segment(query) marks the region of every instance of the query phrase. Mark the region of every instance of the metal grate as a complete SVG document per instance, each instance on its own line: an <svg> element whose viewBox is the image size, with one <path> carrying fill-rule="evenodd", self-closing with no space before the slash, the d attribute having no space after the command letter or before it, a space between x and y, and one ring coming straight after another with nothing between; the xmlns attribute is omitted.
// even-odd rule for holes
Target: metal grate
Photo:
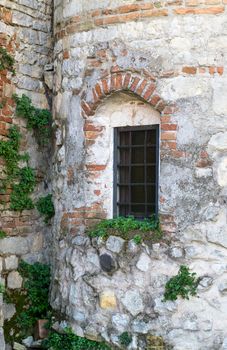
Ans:
<svg viewBox="0 0 227 350"><path fill-rule="evenodd" d="M148 127L133 127L115 128L114 140L115 144L115 149L114 162L115 166L114 197L114 216L127 216L132 215L135 217L140 219L147 218L154 214L157 215L158 207L158 167L159 151L158 147L159 141L159 125Z"/></svg>

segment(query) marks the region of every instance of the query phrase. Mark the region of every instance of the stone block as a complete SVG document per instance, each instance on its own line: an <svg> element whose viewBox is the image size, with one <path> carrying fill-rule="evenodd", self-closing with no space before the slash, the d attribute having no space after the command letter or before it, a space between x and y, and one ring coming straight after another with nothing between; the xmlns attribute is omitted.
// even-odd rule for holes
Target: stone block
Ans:
<svg viewBox="0 0 227 350"><path fill-rule="evenodd" d="M106 248L111 251L115 253L120 253L124 245L125 241L125 240L119 237L114 236L110 236L107 240L106 244Z"/></svg>
<svg viewBox="0 0 227 350"><path fill-rule="evenodd" d="M130 318L127 314L121 314L119 313L112 316L112 324L115 329L119 332L122 333L127 330L128 326L129 326Z"/></svg>
<svg viewBox="0 0 227 350"><path fill-rule="evenodd" d="M148 270L150 266L151 260L147 254L143 253L142 253L139 258L138 263L137 261L136 267L140 270L144 272L148 271Z"/></svg>
<svg viewBox="0 0 227 350"><path fill-rule="evenodd" d="M18 267L18 260L17 256L13 255L10 256L5 258L4 261L4 266L5 270L16 270Z"/></svg>
<svg viewBox="0 0 227 350"><path fill-rule="evenodd" d="M226 295L227 293L227 280L223 280L219 285L219 287L218 288L221 293L222 294Z"/></svg>
<svg viewBox="0 0 227 350"><path fill-rule="evenodd" d="M114 292L112 291L104 291L104 292L100 294L99 298L100 302L100 307L104 309L115 309L117 306L117 300Z"/></svg>
<svg viewBox="0 0 227 350"><path fill-rule="evenodd" d="M23 280L19 273L20 272L15 271L11 271L13 272L10 272L7 278L7 287L10 289L18 289L22 287L22 284Z"/></svg>
<svg viewBox="0 0 227 350"><path fill-rule="evenodd" d="M139 313L143 312L144 308L143 300L139 292L135 290L136 291L132 290L126 292L124 298L121 300L126 309L134 316L138 315Z"/></svg>
<svg viewBox="0 0 227 350"><path fill-rule="evenodd" d="M13 346L13 350L26 350L26 347L23 345L19 343L15 342L14 342Z"/></svg>
<svg viewBox="0 0 227 350"><path fill-rule="evenodd" d="M15 305L13 304L3 304L3 312L4 318L5 320L9 320L15 315L16 311Z"/></svg>

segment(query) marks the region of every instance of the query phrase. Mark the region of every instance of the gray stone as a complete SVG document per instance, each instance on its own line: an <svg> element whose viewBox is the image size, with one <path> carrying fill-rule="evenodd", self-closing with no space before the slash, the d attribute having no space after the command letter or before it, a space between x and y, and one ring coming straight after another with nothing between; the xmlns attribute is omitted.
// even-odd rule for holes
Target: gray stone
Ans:
<svg viewBox="0 0 227 350"><path fill-rule="evenodd" d="M4 261L4 266L6 270L16 270L18 267L18 257L16 255L12 255L10 256L5 258Z"/></svg>
<svg viewBox="0 0 227 350"><path fill-rule="evenodd" d="M0 254L13 254L22 255L28 253L29 249L28 239L25 237L9 237L0 240Z"/></svg>
<svg viewBox="0 0 227 350"><path fill-rule="evenodd" d="M82 246L87 244L89 240L88 241L88 237L82 236L77 236L72 240L72 244L79 245L77 246Z"/></svg>
<svg viewBox="0 0 227 350"><path fill-rule="evenodd" d="M127 314L123 314L117 313L119 314L114 314L112 317L112 324L115 329L120 333L121 333L125 332L128 328L130 320L130 318Z"/></svg>
<svg viewBox="0 0 227 350"><path fill-rule="evenodd" d="M199 326L197 322L198 321L186 320L183 324L183 329L193 331L197 331L199 330Z"/></svg>
<svg viewBox="0 0 227 350"><path fill-rule="evenodd" d="M32 336L28 336L28 337L22 340L23 345L27 346L25 347L30 347L32 344L34 340Z"/></svg>
<svg viewBox="0 0 227 350"><path fill-rule="evenodd" d="M75 310L73 313L73 318L75 321L80 323L85 322L86 318L86 317L84 313L78 310Z"/></svg>
<svg viewBox="0 0 227 350"><path fill-rule="evenodd" d="M108 254L102 254L100 257L100 265L103 271L108 272L114 271L116 269L116 265L114 260L113 260L112 256L111 256Z"/></svg>
<svg viewBox="0 0 227 350"><path fill-rule="evenodd" d="M4 302L3 307L3 312L4 318L5 320L9 320L15 315L16 311L15 305L13 304L7 304L9 303L5 304Z"/></svg>
<svg viewBox="0 0 227 350"><path fill-rule="evenodd" d="M147 254L143 253L142 253L139 258L138 263L137 261L136 267L140 270L144 272L148 271L151 263L151 260Z"/></svg>
<svg viewBox="0 0 227 350"><path fill-rule="evenodd" d="M177 246L173 246L175 247L171 247L169 251L170 257L172 258L179 259L177 258L182 258L184 255L184 251L181 247Z"/></svg>
<svg viewBox="0 0 227 350"><path fill-rule="evenodd" d="M162 298L156 298L154 301L154 311L161 315L168 315L168 314L173 312L177 310L177 303L172 301L165 301L164 303Z"/></svg>
<svg viewBox="0 0 227 350"><path fill-rule="evenodd" d="M143 300L140 294L137 290L131 290L126 292L124 298L121 300L126 309L134 316L138 315L139 313L143 312L144 308Z"/></svg>
<svg viewBox="0 0 227 350"><path fill-rule="evenodd" d="M198 287L198 290L206 290L210 288L212 286L213 282L213 278L209 276L203 276L200 280Z"/></svg>
<svg viewBox="0 0 227 350"><path fill-rule="evenodd" d="M5 350L5 346L4 333L2 328L0 326L0 348L1 350Z"/></svg>
<svg viewBox="0 0 227 350"><path fill-rule="evenodd" d="M10 272L7 278L7 287L10 289L17 289L21 288L23 280L18 271L13 271L11 272Z"/></svg>
<svg viewBox="0 0 227 350"><path fill-rule="evenodd" d="M26 347L25 346L20 344L21 343L14 342L13 346L13 350L26 350Z"/></svg>
<svg viewBox="0 0 227 350"><path fill-rule="evenodd" d="M219 285L218 288L221 293L226 295L227 293L227 280L223 280Z"/></svg>
<svg viewBox="0 0 227 350"><path fill-rule="evenodd" d="M208 241L222 246L226 248L227 248L227 236L226 229L222 228L224 229L219 229L219 231L215 231L215 229L209 230L207 233L207 239Z"/></svg>
<svg viewBox="0 0 227 350"><path fill-rule="evenodd" d="M220 350L227 350L227 336L223 341L222 345Z"/></svg>
<svg viewBox="0 0 227 350"><path fill-rule="evenodd" d="M152 325L149 323L139 320L134 320L132 323L132 324L131 328L133 332L141 334L146 334L152 329Z"/></svg>
<svg viewBox="0 0 227 350"><path fill-rule="evenodd" d="M123 248L125 241L125 240L120 237L112 236L111 236L107 239L106 244L106 248L111 251L115 253L120 253Z"/></svg>

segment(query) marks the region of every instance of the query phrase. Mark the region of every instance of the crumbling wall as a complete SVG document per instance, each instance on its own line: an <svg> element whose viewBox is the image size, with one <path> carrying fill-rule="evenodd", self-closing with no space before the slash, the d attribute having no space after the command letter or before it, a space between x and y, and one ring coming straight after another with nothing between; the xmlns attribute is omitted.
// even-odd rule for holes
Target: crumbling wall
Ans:
<svg viewBox="0 0 227 350"><path fill-rule="evenodd" d="M55 163L53 173L53 182L57 211L53 228L55 253L52 292L52 305L67 315L76 333L94 338L102 337L114 343L119 343L118 337L121 332L128 331L134 334L132 349L145 349L141 336L162 335L167 344L177 350L224 349L226 341L226 263L227 249L226 233L226 122L227 106L226 39L227 31L226 1L168 1L164 2L148 1L71 1L56 1L54 23L55 46L54 50L55 82L54 114L56 129ZM101 218L110 216L104 203L107 199L102 179L107 163L101 153L89 152L98 148L105 138L106 124L100 116L100 108L105 110L110 94L123 91L129 93L156 109L160 115L161 135L159 213L164 234L171 241L136 247L113 236L106 243L89 239L85 232L86 228ZM201 277L198 296L190 300L162 303L165 282L177 272L181 264L187 265ZM100 267L100 256L105 252L115 261L116 270L109 274Z"/></svg>
<svg viewBox="0 0 227 350"><path fill-rule="evenodd" d="M46 84L44 79L45 67L52 62L52 51L51 22L52 4L51 0L40 1L36 0L27 1L15 0L17 1L0 0L0 46L6 48L7 52L15 59L15 76L6 70L0 72L0 100L1 104L0 115L0 134L1 140L7 140L8 130L13 125L17 125L22 135L20 151L27 152L30 156L29 165L35 169L37 185L32 197L34 198L48 190L44 186L44 182L49 185L48 165L51 154L46 154L39 148L32 132L26 129L26 121L15 116L15 104L12 98L13 93L20 95L25 94L31 98L36 107L51 109L51 83ZM6 193L0 193L0 229L6 233L7 237L0 240L0 257L1 282L12 292L20 289L22 282L21 277L17 271L19 261L22 258L30 262L48 260L48 253L44 254L47 243L47 239L50 230L44 223L37 210L25 210L21 212L10 211L10 187ZM9 320L15 312L14 304L4 308L4 315L1 301L1 317L0 326L4 325L2 319ZM4 178L4 160L0 160L1 174ZM4 350L4 342L1 330L0 343L0 348ZM48 148L45 152L49 152Z"/></svg>

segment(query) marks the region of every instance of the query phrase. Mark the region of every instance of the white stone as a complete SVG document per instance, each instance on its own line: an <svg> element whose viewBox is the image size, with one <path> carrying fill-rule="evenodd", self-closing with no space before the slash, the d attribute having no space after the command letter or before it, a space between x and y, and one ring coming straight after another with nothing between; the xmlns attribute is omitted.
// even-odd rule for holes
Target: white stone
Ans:
<svg viewBox="0 0 227 350"><path fill-rule="evenodd" d="M220 152L224 152L227 151L227 132L220 132L218 133L213 135L210 140L208 144L208 150L211 154L216 151Z"/></svg>
<svg viewBox="0 0 227 350"><path fill-rule="evenodd" d="M18 267L18 257L16 255L12 255L10 256L5 258L4 261L4 265L6 266L4 266L6 270L16 270Z"/></svg>
<svg viewBox="0 0 227 350"><path fill-rule="evenodd" d="M221 293L226 295L227 293L227 280L223 280L219 285L219 287L218 288Z"/></svg>
<svg viewBox="0 0 227 350"><path fill-rule="evenodd" d="M225 80L215 79L213 83L214 94L213 95L213 107L214 111L216 114L226 116L227 114L227 81Z"/></svg>
<svg viewBox="0 0 227 350"><path fill-rule="evenodd" d="M198 178L204 178L211 177L212 175L212 169L210 168L196 168L195 173L195 177Z"/></svg>
<svg viewBox="0 0 227 350"><path fill-rule="evenodd" d="M137 261L136 267L140 270L144 272L148 271L150 266L151 260L147 254L143 253L142 253L139 258L138 263Z"/></svg>
<svg viewBox="0 0 227 350"><path fill-rule="evenodd" d="M127 330L130 320L129 316L127 314L123 314L117 313L119 314L114 314L112 317L112 324L116 330L120 333L122 333Z"/></svg>
<svg viewBox="0 0 227 350"><path fill-rule="evenodd" d="M7 287L10 289L17 289L21 288L23 280L19 273L20 272L15 271L11 271L13 272L10 272L7 278Z"/></svg>
<svg viewBox="0 0 227 350"><path fill-rule="evenodd" d="M13 317L16 312L16 309L14 304L7 304L9 303L5 304L4 302L3 307L3 312L4 318L5 320L9 320Z"/></svg>
<svg viewBox="0 0 227 350"><path fill-rule="evenodd" d="M106 244L106 248L111 251L115 253L120 253L124 245L125 241L125 240L120 237L115 236L111 236L107 239Z"/></svg>
<svg viewBox="0 0 227 350"><path fill-rule="evenodd" d="M170 256L173 258L182 258L184 256L184 252L182 248L178 246L174 246L173 248L172 246L169 252Z"/></svg>
<svg viewBox="0 0 227 350"><path fill-rule="evenodd" d="M224 158L223 157L219 163L218 162L217 169L217 180L219 185L223 187L227 186L227 157Z"/></svg>
<svg viewBox="0 0 227 350"><path fill-rule="evenodd" d="M215 228L211 228L207 233L207 239L208 241L222 246L226 248L227 248L227 233L225 229L223 228L217 228L217 231L215 231Z"/></svg>
<svg viewBox="0 0 227 350"><path fill-rule="evenodd" d="M13 346L13 350L26 350L26 347L23 345L19 343L15 342L14 342Z"/></svg>
<svg viewBox="0 0 227 350"><path fill-rule="evenodd" d="M126 292L124 298L121 300L126 309L134 316L138 315L139 313L143 312L144 308L143 300L139 292L135 290L131 290Z"/></svg>
<svg viewBox="0 0 227 350"><path fill-rule="evenodd" d="M30 347L32 344L34 340L32 336L28 336L28 337L22 340L22 342L25 346Z"/></svg>

